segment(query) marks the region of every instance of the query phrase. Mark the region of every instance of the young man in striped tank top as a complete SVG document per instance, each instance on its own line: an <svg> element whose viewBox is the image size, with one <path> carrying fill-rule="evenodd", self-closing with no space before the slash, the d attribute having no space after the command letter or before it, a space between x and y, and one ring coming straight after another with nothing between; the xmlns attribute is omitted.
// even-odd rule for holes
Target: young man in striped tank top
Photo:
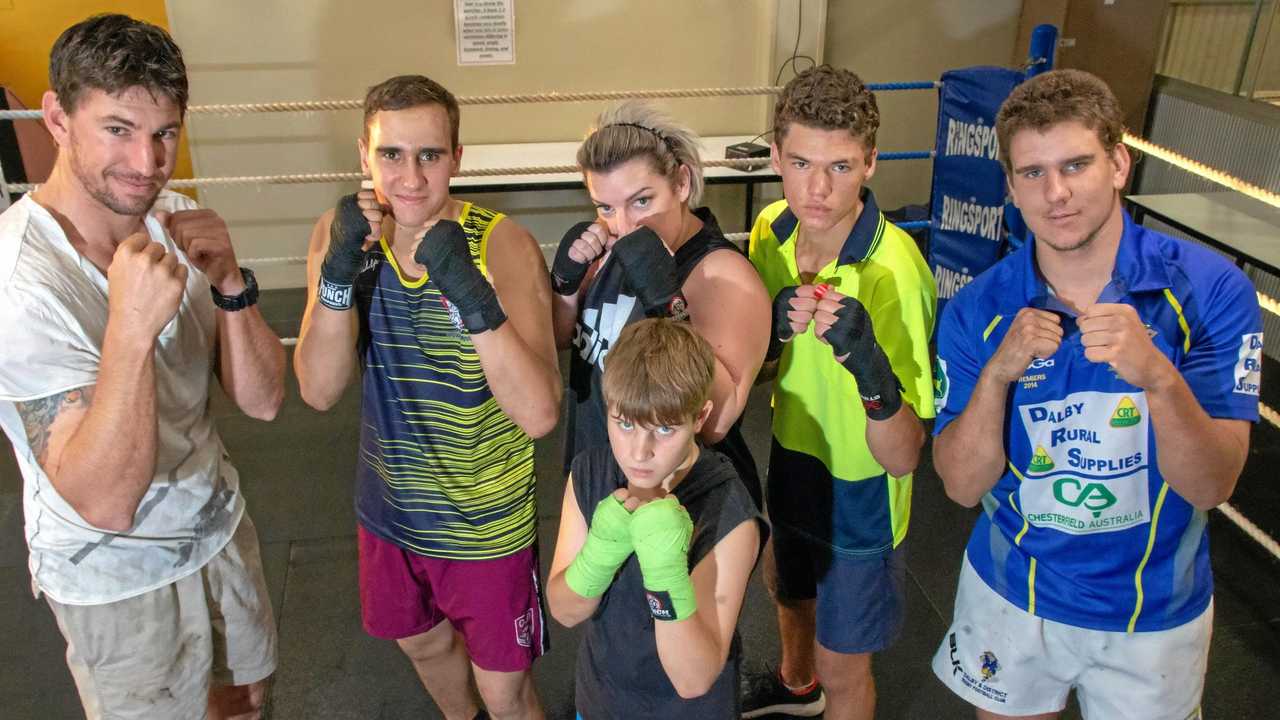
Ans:
<svg viewBox="0 0 1280 720"><path fill-rule="evenodd" d="M363 627L373 636L397 640L438 707L450 718L485 717L480 702L494 718L540 718L543 714L530 675L531 662L546 650L536 548L535 482L532 439L552 430L559 411L560 381L551 328L550 291L546 274L527 270L544 264L534 237L501 214L451 197L448 184L461 162L458 104L448 90L423 76L399 76L371 88L365 99L363 136L357 141L363 170L372 176L373 189L344 197L317 221L309 249L308 286L311 293L294 359L304 401L321 411L336 404L357 366L362 369L362 425L356 491ZM473 675L480 699L470 688Z"/></svg>

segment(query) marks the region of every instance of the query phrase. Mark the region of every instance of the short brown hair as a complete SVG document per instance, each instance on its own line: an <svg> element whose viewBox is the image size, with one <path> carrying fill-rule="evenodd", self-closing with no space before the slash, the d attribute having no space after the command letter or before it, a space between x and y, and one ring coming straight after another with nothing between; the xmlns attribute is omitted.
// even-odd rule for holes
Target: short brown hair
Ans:
<svg viewBox="0 0 1280 720"><path fill-rule="evenodd" d="M857 75L851 71L825 64L805 70L790 80L779 95L774 108L773 129L775 144L780 145L792 122L823 130L847 130L856 139L861 140L868 152L875 148L880 117L875 96Z"/></svg>
<svg viewBox="0 0 1280 720"><path fill-rule="evenodd" d="M452 150L456 150L459 144L460 112L458 102L451 92L438 83L422 75L402 75L391 78L369 88L365 97L363 111L363 136L368 141L370 125L375 114L380 111L396 111L434 104L444 108L450 123Z"/></svg>
<svg viewBox="0 0 1280 720"><path fill-rule="evenodd" d="M696 418L708 398L714 374L715 359L710 345L687 323L665 318L648 318L627 326L607 354L602 393L611 414L652 426L681 424Z"/></svg>
<svg viewBox="0 0 1280 720"><path fill-rule="evenodd" d="M640 100L630 100L609 108L601 113L577 153L577 162L583 172L608 172L635 158L645 158L655 173L664 177L674 186L678 184L680 167L687 167L690 178L688 206L696 206L702 197L704 181L698 146L698 137L693 131L650 103Z"/></svg>
<svg viewBox="0 0 1280 720"><path fill-rule="evenodd" d="M1124 127L1123 116L1118 100L1107 84L1095 75L1076 69L1059 69L1036 76L1016 87L1002 105L996 118L996 130L1001 160L1007 170L1011 169L1009 150L1012 136L1025 129L1043 131L1062 122L1077 121L1096 132L1105 150L1109 152L1123 140Z"/></svg>
<svg viewBox="0 0 1280 720"><path fill-rule="evenodd" d="M72 114L85 89L96 89L113 96L135 87L143 87L153 95L165 96L179 107L180 114L185 115L189 93L188 79L181 51L164 28L120 14L99 14L86 19L66 29L55 42L50 53L49 81L63 110Z"/></svg>

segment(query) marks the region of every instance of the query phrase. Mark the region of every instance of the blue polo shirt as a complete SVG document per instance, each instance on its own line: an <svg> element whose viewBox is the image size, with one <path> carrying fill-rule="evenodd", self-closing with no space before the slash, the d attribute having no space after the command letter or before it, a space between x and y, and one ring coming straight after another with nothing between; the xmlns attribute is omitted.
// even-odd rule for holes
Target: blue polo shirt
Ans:
<svg viewBox="0 0 1280 720"><path fill-rule="evenodd" d="M1052 295L1038 271L1033 242L1009 256L965 287L945 309L939 327L935 391L937 435L964 410L982 368L996 351L1020 308L1050 309L1062 317L1065 338L1053 357L1035 360L1011 389L1003 431L1008 469L982 501L982 511L967 547L968 557L978 574L997 593L1033 615L1075 626L1110 631L1156 631L1178 626L1203 613L1213 595L1205 512L1195 509L1165 483L1159 468L1145 392L1119 378L1108 365L1086 360L1074 313ZM1133 224L1126 212L1113 275L1098 301L1131 304L1147 327L1155 345L1177 368L1209 416L1257 421L1263 335L1256 291L1243 273L1215 252ZM1195 438L1162 438L1164 442L1191 441Z"/></svg>

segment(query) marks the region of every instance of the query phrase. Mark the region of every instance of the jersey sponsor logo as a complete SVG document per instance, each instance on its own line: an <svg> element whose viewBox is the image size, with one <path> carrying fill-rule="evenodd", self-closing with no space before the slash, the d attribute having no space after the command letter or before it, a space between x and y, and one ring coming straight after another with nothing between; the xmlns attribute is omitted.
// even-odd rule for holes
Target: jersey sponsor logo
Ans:
<svg viewBox="0 0 1280 720"><path fill-rule="evenodd" d="M942 216L940 220L940 229L964 232L972 235L976 235L992 242L997 242L1001 240L1004 204L992 206L978 204L974 198L967 201L944 195Z"/></svg>
<svg viewBox="0 0 1280 720"><path fill-rule="evenodd" d="M583 313L582 320L577 326L573 344L583 359L603 370L606 356L609 350L616 341L632 314L636 303L636 298L620 294L616 302L603 304L601 308L586 308Z"/></svg>
<svg viewBox="0 0 1280 720"><path fill-rule="evenodd" d="M939 356L934 371L934 389L935 413L940 413L946 406L949 396L950 384L947 372L947 364L946 360Z"/></svg>
<svg viewBox="0 0 1280 720"><path fill-rule="evenodd" d="M1100 436L1098 431L1084 428L1055 428L1051 433L1051 447L1055 447L1063 443L1070 441L1077 441L1086 442L1092 444L1101 444Z"/></svg>
<svg viewBox="0 0 1280 720"><path fill-rule="evenodd" d="M1022 513L1030 524L1072 534L1087 534L1118 530L1149 522L1150 506L1149 465L1147 448L1149 424L1145 393L1075 392L1060 400L1024 405L1018 407L1031 456L1023 455L1026 471L1018 491Z"/></svg>
<svg viewBox="0 0 1280 720"><path fill-rule="evenodd" d="M959 680L963 686L987 698L1000 703L1007 703L1008 694L992 686L988 681L994 677L999 668L999 664L992 652L984 651L978 658L980 668L979 673L983 677L976 677L972 675L964 668L960 658L956 633L952 631L949 635L948 641L953 677L959 676ZM991 676L987 676L988 667L987 658L989 654L992 661L990 668Z"/></svg>
<svg viewBox="0 0 1280 720"><path fill-rule="evenodd" d="M1047 374L1043 373L1035 373L1022 376L1019 380L1022 384L1023 388L1028 390L1038 388L1040 382L1047 380Z"/></svg>
<svg viewBox="0 0 1280 720"><path fill-rule="evenodd" d="M975 277L962 270L958 271L938 265L934 271L938 299L949 299L953 297Z"/></svg>
<svg viewBox="0 0 1280 720"><path fill-rule="evenodd" d="M1072 417L1077 417L1083 413L1085 407L1084 403L1074 403L1062 405L1059 409L1048 408L1056 403L1046 403L1045 406L1032 406L1026 409L1031 423L1040 423L1047 422L1055 424L1061 423Z"/></svg>
<svg viewBox="0 0 1280 720"><path fill-rule="evenodd" d="M1111 474L1139 466L1142 462L1143 453L1139 451L1122 457L1093 457L1085 455L1080 448L1073 448L1067 452L1069 466L1082 469L1086 472Z"/></svg>
<svg viewBox="0 0 1280 720"><path fill-rule="evenodd" d="M1028 467L1029 471L1035 473L1045 473L1053 469L1056 466L1052 459L1043 447L1038 446L1034 454Z"/></svg>
<svg viewBox="0 0 1280 720"><path fill-rule="evenodd" d="M1237 362L1234 369L1234 377L1233 392L1247 395L1258 396L1260 392L1261 372L1263 345L1263 333L1251 333L1242 336Z"/></svg>
<svg viewBox="0 0 1280 720"><path fill-rule="evenodd" d="M1040 382L1047 380L1047 372L1031 372L1022 376L1019 380L1024 389L1034 389L1039 387ZM1055 366L1055 360L1052 358L1044 359L1036 357L1028 367L1028 370L1046 370Z"/></svg>
<svg viewBox="0 0 1280 720"><path fill-rule="evenodd" d="M963 156L983 158L994 161L999 157L998 139L994 127L983 124L980 117L978 123L968 123L952 118L948 122L945 156Z"/></svg>
<svg viewBox="0 0 1280 720"><path fill-rule="evenodd" d="M1125 396L1118 402L1109 419L1109 425L1114 428L1124 428L1131 427L1138 424L1142 419L1142 415L1135 405L1133 401L1129 396Z"/></svg>
<svg viewBox="0 0 1280 720"><path fill-rule="evenodd" d="M1114 505L1119 501L1107 488L1104 483L1096 482L1083 483L1074 477L1063 477L1054 482L1053 489L1054 496L1059 502L1071 507L1078 507L1083 506L1090 510L1095 518L1099 517L1101 512Z"/></svg>
<svg viewBox="0 0 1280 720"><path fill-rule="evenodd" d="M983 680L988 681L994 680L1000 668L1000 664L997 658L993 652L986 650L979 656L980 670Z"/></svg>

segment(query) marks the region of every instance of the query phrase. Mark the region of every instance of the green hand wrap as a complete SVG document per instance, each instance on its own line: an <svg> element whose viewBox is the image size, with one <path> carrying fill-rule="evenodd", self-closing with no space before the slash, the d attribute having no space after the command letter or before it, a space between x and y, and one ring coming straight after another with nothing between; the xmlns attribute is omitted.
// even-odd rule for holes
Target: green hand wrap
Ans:
<svg viewBox="0 0 1280 720"><path fill-rule="evenodd" d="M643 505L632 514L631 537L640 566L647 598L651 613L656 620L684 620L697 610L695 590L689 574L688 555L693 526L687 510L671 495L662 499Z"/></svg>
<svg viewBox="0 0 1280 720"><path fill-rule="evenodd" d="M566 570L565 580L570 589L583 597L592 598L601 596L613 581L616 573L633 551L630 529L633 516L616 497L610 495L598 503L591 519L587 538L577 556Z"/></svg>

